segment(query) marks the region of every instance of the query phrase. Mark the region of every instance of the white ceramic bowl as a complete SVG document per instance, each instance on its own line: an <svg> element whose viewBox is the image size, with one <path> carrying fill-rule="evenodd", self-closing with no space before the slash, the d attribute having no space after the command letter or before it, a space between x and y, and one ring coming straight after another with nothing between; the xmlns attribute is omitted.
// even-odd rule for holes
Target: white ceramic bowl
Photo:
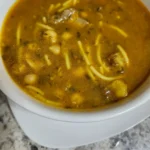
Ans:
<svg viewBox="0 0 150 150"><path fill-rule="evenodd" d="M112 107L108 109L103 110L94 112L77 112L79 113L69 112L49 107L47 107L39 103L34 100L29 96L22 91L12 80L8 74L5 68L2 60L0 56L0 78L1 82L0 87L3 92L11 99L16 103L22 107L34 113L47 118L68 122L95 122L112 118L113 117L117 116L136 108L149 100L150 100L150 75L148 78L134 93L127 98L125 103L117 106ZM0 18L0 28L2 27L2 23L9 9L16 0L0 0L0 11L1 9ZM142 0L142 1L146 6L150 8L150 1L148 0Z"/></svg>

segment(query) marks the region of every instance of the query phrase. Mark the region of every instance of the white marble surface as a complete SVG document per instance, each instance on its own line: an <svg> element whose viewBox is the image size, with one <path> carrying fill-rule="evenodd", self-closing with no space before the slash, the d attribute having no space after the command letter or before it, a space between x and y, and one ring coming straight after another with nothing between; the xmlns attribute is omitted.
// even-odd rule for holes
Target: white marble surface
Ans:
<svg viewBox="0 0 150 150"><path fill-rule="evenodd" d="M135 127L121 134L101 142L85 146L74 148L68 149L71 150L150 150L150 117L143 122ZM7 100L5 96L0 92L0 150L52 150L54 149L46 148L42 147L28 139L24 134L17 124L7 104Z"/></svg>

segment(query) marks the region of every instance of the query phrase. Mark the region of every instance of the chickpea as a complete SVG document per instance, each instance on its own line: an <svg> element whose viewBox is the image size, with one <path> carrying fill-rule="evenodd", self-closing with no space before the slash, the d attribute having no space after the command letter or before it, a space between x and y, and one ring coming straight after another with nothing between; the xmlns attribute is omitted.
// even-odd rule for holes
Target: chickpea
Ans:
<svg viewBox="0 0 150 150"><path fill-rule="evenodd" d="M27 84L32 84L30 85L35 84L36 84L38 80L38 76L35 74L29 74L24 77L24 82Z"/></svg>

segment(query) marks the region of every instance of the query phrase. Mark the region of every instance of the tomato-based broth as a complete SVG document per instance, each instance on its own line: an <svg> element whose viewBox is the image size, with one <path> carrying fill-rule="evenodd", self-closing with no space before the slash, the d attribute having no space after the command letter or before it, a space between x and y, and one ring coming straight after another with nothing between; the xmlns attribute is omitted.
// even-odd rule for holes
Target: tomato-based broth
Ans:
<svg viewBox="0 0 150 150"><path fill-rule="evenodd" d="M7 69L13 80L27 93L44 104L56 107L75 109L83 109L100 108L110 104L115 103L120 101L129 95L142 83L149 74L150 66L150 14L139 0L52 0L18 0L8 13L3 26L1 41L2 53L2 58Z"/></svg>

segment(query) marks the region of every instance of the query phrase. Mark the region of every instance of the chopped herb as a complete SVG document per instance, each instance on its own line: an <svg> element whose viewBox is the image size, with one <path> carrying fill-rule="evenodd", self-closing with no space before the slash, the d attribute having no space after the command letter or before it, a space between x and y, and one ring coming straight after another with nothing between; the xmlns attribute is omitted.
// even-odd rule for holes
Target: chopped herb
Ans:
<svg viewBox="0 0 150 150"><path fill-rule="evenodd" d="M91 80L90 76L87 74L85 76L86 79Z"/></svg>
<svg viewBox="0 0 150 150"><path fill-rule="evenodd" d="M91 31L89 30L86 32L89 34L91 34Z"/></svg>
<svg viewBox="0 0 150 150"><path fill-rule="evenodd" d="M5 51L7 51L11 49L12 48L8 45L6 46L4 46L3 49Z"/></svg>
<svg viewBox="0 0 150 150"><path fill-rule="evenodd" d="M65 30L68 31L69 31L69 28L66 27Z"/></svg>
<svg viewBox="0 0 150 150"><path fill-rule="evenodd" d="M99 12L104 8L101 6L97 8L96 11Z"/></svg>
<svg viewBox="0 0 150 150"><path fill-rule="evenodd" d="M79 39L81 37L81 33L79 32L77 32L77 38Z"/></svg>
<svg viewBox="0 0 150 150"><path fill-rule="evenodd" d="M23 41L22 44L24 46L28 45L30 42L28 41Z"/></svg>
<svg viewBox="0 0 150 150"><path fill-rule="evenodd" d="M68 90L70 91L68 92L76 92L77 91L74 87L70 87Z"/></svg>

